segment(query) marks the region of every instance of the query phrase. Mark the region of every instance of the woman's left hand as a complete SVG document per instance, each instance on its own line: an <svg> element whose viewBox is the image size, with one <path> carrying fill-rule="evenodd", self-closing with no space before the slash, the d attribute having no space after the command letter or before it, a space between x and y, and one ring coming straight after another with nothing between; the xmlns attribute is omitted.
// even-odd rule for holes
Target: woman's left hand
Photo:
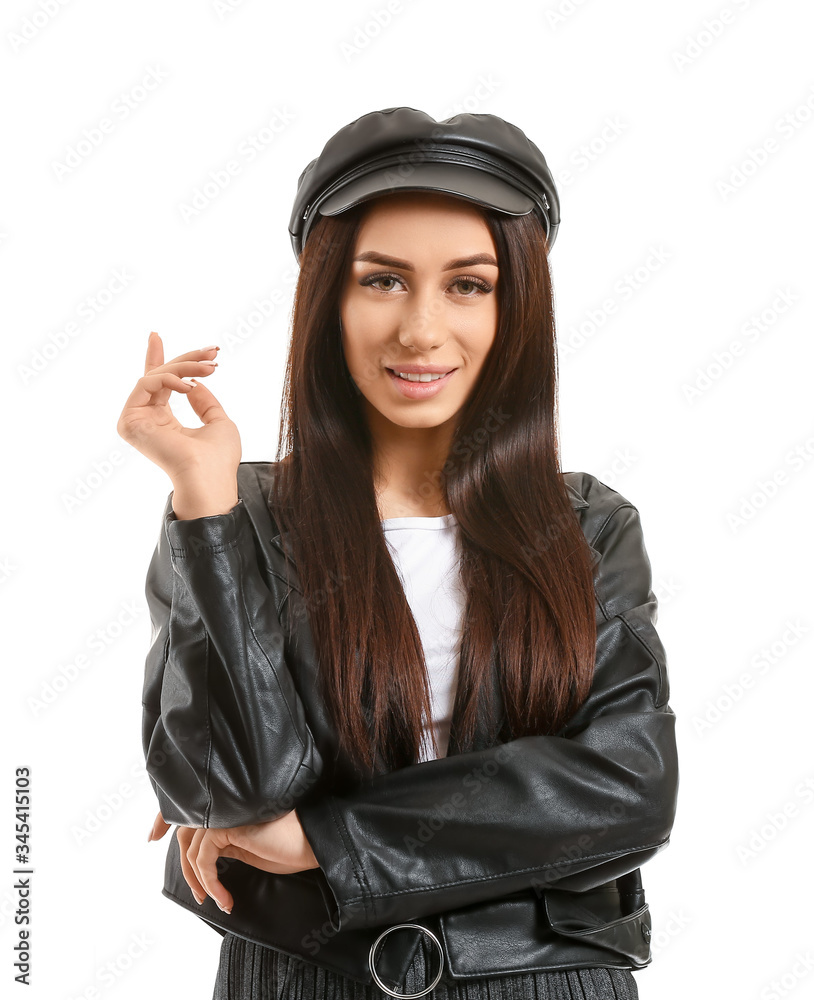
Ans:
<svg viewBox="0 0 814 1000"><path fill-rule="evenodd" d="M319 866L295 811L291 811L273 821L230 828L194 828L178 826L177 831L183 875L199 905L208 893L224 912L231 912L233 898L217 877L216 861L219 856L235 858L262 870L274 873L289 874ZM170 827L159 812L154 823L149 840L160 840Z"/></svg>

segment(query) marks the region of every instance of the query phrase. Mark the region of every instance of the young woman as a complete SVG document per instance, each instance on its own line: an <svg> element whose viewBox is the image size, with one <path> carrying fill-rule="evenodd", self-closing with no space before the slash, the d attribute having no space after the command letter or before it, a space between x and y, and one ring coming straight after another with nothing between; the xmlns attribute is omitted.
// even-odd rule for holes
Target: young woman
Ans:
<svg viewBox="0 0 814 1000"><path fill-rule="evenodd" d="M200 379L214 372L218 347L189 351L165 363L161 338L150 334L145 370L118 420L119 434L167 472L173 485L146 585L154 631L143 687L146 764L161 807L150 838L178 825L168 853L164 893L224 935L214 998L366 998L394 996L573 998L638 997L632 970L648 965L650 921L639 866L667 845L677 805L678 765L664 649L655 630L656 604L637 508L590 473L562 473L557 452L555 323L548 258L559 224L558 194L541 152L518 128L493 115L460 115L441 123L412 108L393 108L365 115L338 132L301 174L289 233L300 265L284 399L285 428L276 462L243 462L237 428ZM172 392L186 392L203 426L184 428L169 409Z"/></svg>

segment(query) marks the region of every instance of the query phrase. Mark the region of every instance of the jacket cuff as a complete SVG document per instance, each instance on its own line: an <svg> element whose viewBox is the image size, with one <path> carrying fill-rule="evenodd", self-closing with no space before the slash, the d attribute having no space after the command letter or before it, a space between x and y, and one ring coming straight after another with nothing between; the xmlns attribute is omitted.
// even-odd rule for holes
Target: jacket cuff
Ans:
<svg viewBox="0 0 814 1000"><path fill-rule="evenodd" d="M191 558L201 554L209 554L232 547L237 543L241 530L246 524L247 511L242 498L228 512L220 514L187 519L178 519L170 503L165 519L166 531L172 557Z"/></svg>
<svg viewBox="0 0 814 1000"><path fill-rule="evenodd" d="M323 796L301 801L296 805L295 810L330 891L322 888L334 932L373 926L377 923L372 898L361 864L341 815L332 807L331 796Z"/></svg>

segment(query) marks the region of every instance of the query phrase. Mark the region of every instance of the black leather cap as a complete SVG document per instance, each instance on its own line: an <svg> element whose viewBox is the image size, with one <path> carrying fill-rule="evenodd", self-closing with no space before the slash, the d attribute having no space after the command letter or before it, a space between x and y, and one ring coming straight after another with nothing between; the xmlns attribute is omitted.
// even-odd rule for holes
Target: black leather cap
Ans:
<svg viewBox="0 0 814 1000"><path fill-rule="evenodd" d="M439 122L426 113L409 107L398 107L367 113L339 130L301 173L288 231L297 260L318 213L332 216L374 196L406 190L431 190L456 195L514 216L537 212L547 235L549 252L554 245L560 220L559 199L555 183L542 153L520 128L492 114L460 114Z"/></svg>

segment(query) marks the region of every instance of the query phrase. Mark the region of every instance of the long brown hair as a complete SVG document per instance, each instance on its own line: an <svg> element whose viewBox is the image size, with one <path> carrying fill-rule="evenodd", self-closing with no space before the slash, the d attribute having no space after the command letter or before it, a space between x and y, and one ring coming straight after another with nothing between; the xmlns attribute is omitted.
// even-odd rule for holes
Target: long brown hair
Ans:
<svg viewBox="0 0 814 1000"><path fill-rule="evenodd" d="M558 732L580 705L590 689L594 669L596 634L591 554L561 475L557 431L557 380L553 299L544 230L534 215L511 217L483 208L482 212L497 247L500 270L497 335L471 394L462 409L439 487L459 527L461 582L467 594L455 706L463 706L457 740L462 751L471 748L478 717L490 719L491 671L497 668L505 718L501 732L492 731L492 741ZM336 216L321 217L314 225L301 256L282 405L278 464L270 502L281 532L288 532L318 656L322 693L342 745L363 775L404 766L419 760L423 721L431 716L427 671L420 638L382 530L374 486L372 438L344 359L339 323L340 300L367 202ZM326 587L327 576L340 584Z"/></svg>

